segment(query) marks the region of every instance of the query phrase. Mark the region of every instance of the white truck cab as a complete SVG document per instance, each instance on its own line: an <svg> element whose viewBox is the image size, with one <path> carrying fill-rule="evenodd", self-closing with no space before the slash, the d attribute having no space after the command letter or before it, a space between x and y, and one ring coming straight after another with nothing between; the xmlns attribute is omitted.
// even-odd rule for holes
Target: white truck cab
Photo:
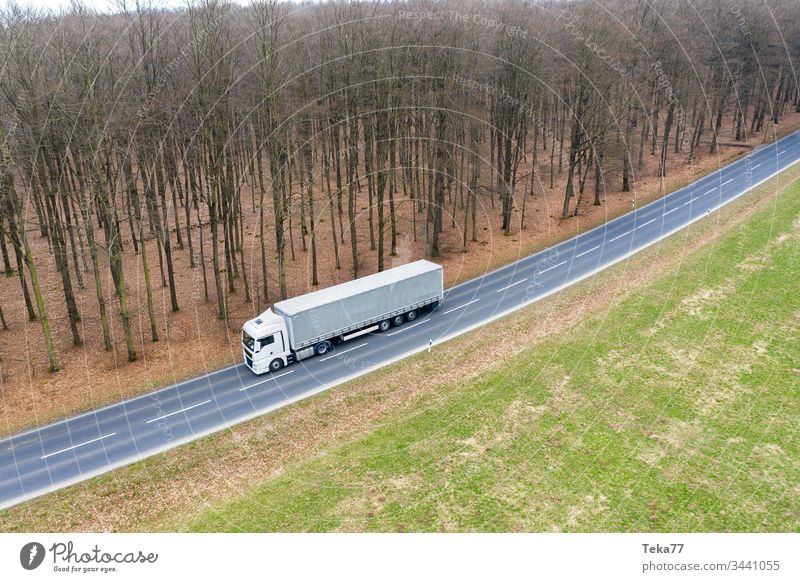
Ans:
<svg viewBox="0 0 800 582"><path fill-rule="evenodd" d="M282 366L273 363L273 368L279 369L287 364L290 352L285 322L283 318L275 314L272 310L268 309L257 318L248 321L244 324L242 332L242 340L245 363L257 374L265 373L270 371L270 365L277 359L281 360Z"/></svg>

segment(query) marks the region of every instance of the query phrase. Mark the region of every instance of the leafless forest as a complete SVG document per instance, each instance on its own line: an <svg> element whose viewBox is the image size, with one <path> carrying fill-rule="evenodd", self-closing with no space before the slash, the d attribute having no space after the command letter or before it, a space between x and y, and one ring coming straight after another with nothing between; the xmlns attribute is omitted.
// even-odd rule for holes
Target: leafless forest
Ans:
<svg viewBox="0 0 800 582"><path fill-rule="evenodd" d="M337 269L342 280L390 267L401 230L434 259L444 253L473 252L479 244L479 209L491 209L491 227L502 237L536 225L525 211L544 191L558 191L560 220L573 220L589 207L604 204L607 190L628 192L646 175L659 180L691 168L700 155L713 154L722 142L752 146L768 136L776 123L800 110L796 64L800 62L800 11L796 0L754 2L656 0L652 1L547 2L485 1L334 2L302 5L266 1L243 7L216 0L189 0L184 10L163 11L142 2L120 3L116 14L97 14L77 3L66 14L52 15L6 5L0 13L0 246L3 270L18 292L0 296L0 321L4 330L35 321L41 334L27 339L27 349L46 351L51 372L59 369L60 348L53 339L53 311L75 346L83 345L88 325L103 342L96 346L136 361L140 344L132 317L131 277L144 279L145 340L157 342L171 312L184 309L189 286L199 301L213 305L221 328L235 329L241 322L230 318L231 303L263 307L288 295L287 264L301 259L308 262L308 286L319 285L322 269ZM18 322L1 311L11 303L25 306ZM52 290L43 288L41 270L53 263ZM167 296L167 314L155 305L158 289ZM181 277L175 264L180 260L194 275ZM83 289L93 301L76 300Z"/></svg>

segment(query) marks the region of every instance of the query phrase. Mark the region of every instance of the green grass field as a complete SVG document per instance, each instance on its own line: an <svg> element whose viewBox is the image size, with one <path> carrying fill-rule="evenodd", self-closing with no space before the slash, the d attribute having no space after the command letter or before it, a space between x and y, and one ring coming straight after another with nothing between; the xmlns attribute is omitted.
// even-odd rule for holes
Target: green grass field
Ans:
<svg viewBox="0 0 800 582"><path fill-rule="evenodd" d="M608 311L591 317L570 331L526 350L509 365L482 374L383 422L367 434L338 445L261 482L232 500L215 503L175 528L199 531L347 530L366 531L800 531L800 333L800 181L770 205L682 262L679 270L648 285Z"/></svg>

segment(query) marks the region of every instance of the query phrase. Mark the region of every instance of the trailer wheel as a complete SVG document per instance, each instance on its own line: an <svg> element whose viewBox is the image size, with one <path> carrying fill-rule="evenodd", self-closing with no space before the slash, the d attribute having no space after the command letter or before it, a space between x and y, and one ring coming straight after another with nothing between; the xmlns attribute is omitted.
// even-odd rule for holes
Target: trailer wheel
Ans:
<svg viewBox="0 0 800 582"><path fill-rule="evenodd" d="M384 320L379 323L379 331L381 332L385 332L390 328L390 324L389 320Z"/></svg>
<svg viewBox="0 0 800 582"><path fill-rule="evenodd" d="M435 311L438 307L439 305L439 301L434 301L434 302L430 304L430 310L431 312Z"/></svg>
<svg viewBox="0 0 800 582"><path fill-rule="evenodd" d="M418 315L416 310L412 310L406 314L406 320L409 322L413 321L417 318L417 314Z"/></svg>
<svg viewBox="0 0 800 582"><path fill-rule="evenodd" d="M283 362L280 358L276 358L270 362L269 369L273 373L278 371L284 366Z"/></svg>
<svg viewBox="0 0 800 582"><path fill-rule="evenodd" d="M315 351L316 355L321 356L329 352L331 348L331 343L327 341L319 342L315 347Z"/></svg>
<svg viewBox="0 0 800 582"><path fill-rule="evenodd" d="M403 315L398 315L393 318L392 322L395 327L398 327L403 324L404 320L404 319Z"/></svg>

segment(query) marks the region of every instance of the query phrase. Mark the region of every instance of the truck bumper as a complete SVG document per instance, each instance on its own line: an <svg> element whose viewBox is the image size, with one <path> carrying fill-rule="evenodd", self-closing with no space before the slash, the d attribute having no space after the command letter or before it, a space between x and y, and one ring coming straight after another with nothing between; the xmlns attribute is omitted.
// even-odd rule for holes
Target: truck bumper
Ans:
<svg viewBox="0 0 800 582"><path fill-rule="evenodd" d="M243 349L243 355L244 361L247 367L254 373L258 375L265 374L268 370L268 363L262 365L262 363L258 361L254 361L252 357Z"/></svg>

